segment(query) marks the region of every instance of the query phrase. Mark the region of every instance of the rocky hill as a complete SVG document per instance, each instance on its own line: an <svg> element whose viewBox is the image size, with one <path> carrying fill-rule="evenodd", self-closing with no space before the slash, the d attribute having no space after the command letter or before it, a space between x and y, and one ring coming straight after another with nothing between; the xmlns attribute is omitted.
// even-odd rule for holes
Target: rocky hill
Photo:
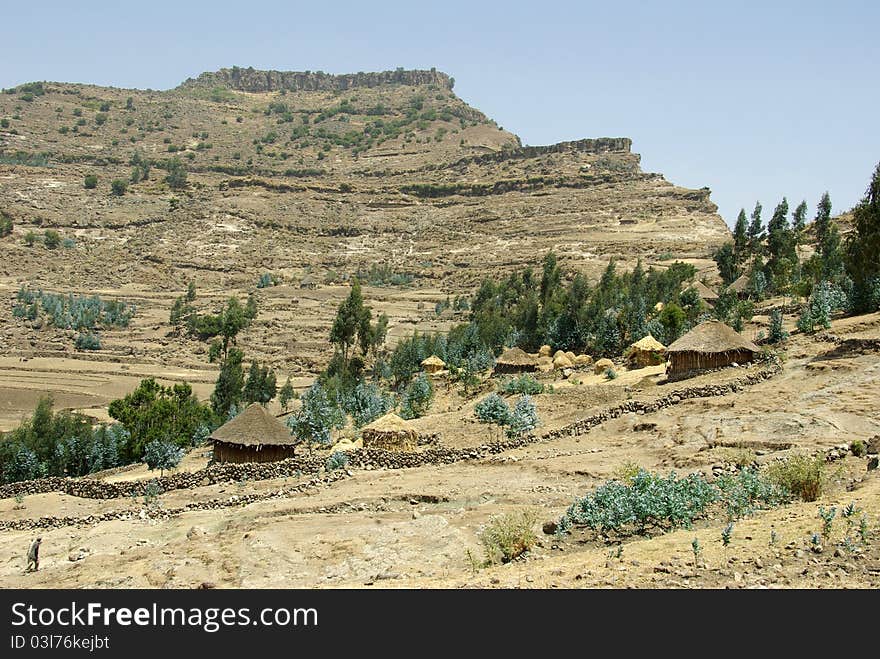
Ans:
<svg viewBox="0 0 880 659"><path fill-rule="evenodd" d="M14 221L13 235L0 239L0 288L7 293L0 308L5 328L0 338L9 354L68 354L70 341L11 318L12 295L22 286L123 296L138 303L141 310L129 331L108 335L105 351L168 364L205 363L198 344L167 340L169 308L191 278L198 282L201 304L210 305L235 292L245 295L264 272L276 275L284 285L259 291L265 311L249 339L249 348L305 378L327 357L326 332L343 282L355 273L374 271L373 284L408 284L370 291L368 301L391 316L391 339L418 327L441 330L450 323L433 315L434 300L470 292L485 275L538 262L553 248L563 262L595 275L614 255L630 266L637 257L660 264L673 256L700 260L730 235L706 189L677 188L660 174L643 172L627 137L589 139L546 146L529 146L453 94L454 79L437 71L393 71L335 76L318 72L262 71L234 68L203 74L167 91L123 89L54 82L33 83L0 93L0 209ZM57 230L67 246L52 250L40 243L24 245L26 234ZM186 167L187 185L174 189L166 181L168 163L176 158ZM112 194L113 180L129 181L124 194Z"/></svg>

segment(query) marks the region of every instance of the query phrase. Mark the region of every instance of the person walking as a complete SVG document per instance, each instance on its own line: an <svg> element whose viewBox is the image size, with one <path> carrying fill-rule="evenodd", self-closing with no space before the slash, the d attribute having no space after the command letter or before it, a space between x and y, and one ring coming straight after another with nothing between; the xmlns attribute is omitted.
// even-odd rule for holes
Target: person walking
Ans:
<svg viewBox="0 0 880 659"><path fill-rule="evenodd" d="M28 562L26 572L37 571L39 566L39 551L42 539L38 536L30 545L27 555Z"/></svg>

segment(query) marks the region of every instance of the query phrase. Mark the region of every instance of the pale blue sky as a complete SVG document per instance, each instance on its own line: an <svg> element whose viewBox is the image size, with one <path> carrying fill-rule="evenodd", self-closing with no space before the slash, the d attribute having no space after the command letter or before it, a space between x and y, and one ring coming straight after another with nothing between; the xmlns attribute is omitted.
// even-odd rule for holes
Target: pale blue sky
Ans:
<svg viewBox="0 0 880 659"><path fill-rule="evenodd" d="M629 136L647 171L659 171L679 186L710 187L724 219L732 223L739 208L761 200L768 214L784 194L793 205L806 198L812 218L820 194L829 189L836 213L852 206L861 197L880 154L878 70L880 66L880 3L873 0L827 2L675 2L458 2L267 2L192 2L157 0L124 3L70 0L4 3L0 47L0 88L40 79L165 90L203 71L234 65L287 70L320 70L335 73L435 66L455 77L457 94L532 145L589 137Z"/></svg>

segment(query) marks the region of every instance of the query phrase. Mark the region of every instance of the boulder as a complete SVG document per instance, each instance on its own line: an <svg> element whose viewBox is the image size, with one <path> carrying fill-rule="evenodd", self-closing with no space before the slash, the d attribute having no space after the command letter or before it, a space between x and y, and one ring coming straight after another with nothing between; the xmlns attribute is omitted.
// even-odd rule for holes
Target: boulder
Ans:
<svg viewBox="0 0 880 659"><path fill-rule="evenodd" d="M614 366L611 360L606 358L602 358L595 362L594 369L594 374L602 374L608 369Z"/></svg>
<svg viewBox="0 0 880 659"><path fill-rule="evenodd" d="M576 356L573 363L577 366L588 366L592 364L594 359L589 355L582 354Z"/></svg>
<svg viewBox="0 0 880 659"><path fill-rule="evenodd" d="M576 354L571 351L567 351L566 353L565 351L565 356L574 364L576 360Z"/></svg>

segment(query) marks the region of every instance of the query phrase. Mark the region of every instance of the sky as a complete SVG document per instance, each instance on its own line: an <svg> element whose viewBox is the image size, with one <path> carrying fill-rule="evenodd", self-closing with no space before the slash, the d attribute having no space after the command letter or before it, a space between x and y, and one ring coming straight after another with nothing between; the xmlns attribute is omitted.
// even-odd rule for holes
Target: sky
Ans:
<svg viewBox="0 0 880 659"><path fill-rule="evenodd" d="M880 102L880 37L880 2L869 0L826 2L749 1L577 2L384 2L308 1L189 2L158 0L140 3L46 1L7 3L2 12L5 33L0 41L0 88L37 80L78 82L129 88L168 89L199 73L232 66L339 73L435 67L455 77L455 93L531 146L590 137L630 137L646 171L659 172L676 185L692 188L709 187L723 218L732 225L740 208L763 203L765 222L784 195L792 207L806 199L811 218L822 192L830 192L835 213L849 209L861 198L880 156L880 134L876 119Z"/></svg>

